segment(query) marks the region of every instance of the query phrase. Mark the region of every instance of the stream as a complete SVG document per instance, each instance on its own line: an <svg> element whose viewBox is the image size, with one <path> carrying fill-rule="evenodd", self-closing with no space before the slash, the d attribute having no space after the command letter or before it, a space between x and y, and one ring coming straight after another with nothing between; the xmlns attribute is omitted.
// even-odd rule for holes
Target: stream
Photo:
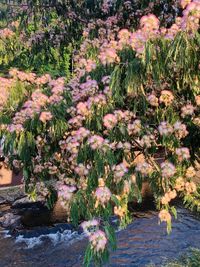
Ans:
<svg viewBox="0 0 200 267"><path fill-rule="evenodd" d="M158 225L158 221L157 212L152 210L141 212L136 212L132 223L124 230L117 231L118 248L115 252L111 252L110 264L105 265L111 267L125 266L128 267L144 267L152 263L160 267L167 259L171 260L177 258L191 247L200 248L200 220L196 216L186 209L178 207L178 219L173 221L172 232L169 236L166 232L166 228L165 224ZM85 248L88 243L84 235L73 230L66 224L57 224L53 226L34 227L25 230L21 230L19 233L10 235L11 234L1 228L0 232L0 267L81 267Z"/></svg>

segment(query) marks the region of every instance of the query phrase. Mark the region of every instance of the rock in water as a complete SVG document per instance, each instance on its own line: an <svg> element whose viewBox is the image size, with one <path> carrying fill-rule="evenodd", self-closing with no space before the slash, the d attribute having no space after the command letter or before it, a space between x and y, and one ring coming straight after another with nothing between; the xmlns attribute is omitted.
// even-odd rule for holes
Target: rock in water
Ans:
<svg viewBox="0 0 200 267"><path fill-rule="evenodd" d="M12 213L8 213L6 214L0 218L0 223L2 227L7 228L12 228L12 229L17 227L21 225L21 216L17 215L15 215Z"/></svg>

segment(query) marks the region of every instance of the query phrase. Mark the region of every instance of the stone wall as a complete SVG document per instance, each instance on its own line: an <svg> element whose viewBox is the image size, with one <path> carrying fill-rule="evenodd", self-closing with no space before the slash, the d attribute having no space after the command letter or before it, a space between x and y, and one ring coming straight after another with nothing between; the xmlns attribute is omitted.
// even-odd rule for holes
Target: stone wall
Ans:
<svg viewBox="0 0 200 267"><path fill-rule="evenodd" d="M8 169L4 163L1 163L0 166L0 187L5 187L18 185L22 184L22 177L23 179L22 173L18 173L18 174L15 173L9 169Z"/></svg>

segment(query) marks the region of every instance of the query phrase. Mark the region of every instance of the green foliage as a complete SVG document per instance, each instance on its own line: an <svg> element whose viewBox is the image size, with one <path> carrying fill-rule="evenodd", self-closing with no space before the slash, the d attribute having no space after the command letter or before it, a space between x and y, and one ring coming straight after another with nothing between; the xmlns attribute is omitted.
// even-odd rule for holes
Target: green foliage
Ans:
<svg viewBox="0 0 200 267"><path fill-rule="evenodd" d="M197 192L193 195L185 195L183 199L185 207L189 209L198 213L200 212L200 187L198 186Z"/></svg>
<svg viewBox="0 0 200 267"><path fill-rule="evenodd" d="M99 253L95 253L89 244L88 246L85 253L84 261L84 265L85 267L89 267L92 261L93 263L94 261L94 265L98 267L99 266L103 266L103 264L107 262L109 257L109 252L106 250L102 251L104 252Z"/></svg>

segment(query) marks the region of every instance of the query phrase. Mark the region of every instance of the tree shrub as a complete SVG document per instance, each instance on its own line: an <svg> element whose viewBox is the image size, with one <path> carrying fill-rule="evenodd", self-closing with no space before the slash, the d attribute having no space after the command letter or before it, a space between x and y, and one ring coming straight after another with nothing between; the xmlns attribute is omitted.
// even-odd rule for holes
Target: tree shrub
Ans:
<svg viewBox="0 0 200 267"><path fill-rule="evenodd" d="M133 27L121 28L118 15L90 22L83 32L83 39L79 53L74 57L75 67L74 76L67 84L64 78L53 79L50 75L37 76L33 73L26 73L13 68L9 73L10 78L1 78L2 88L8 88L5 92L1 89L1 138L4 152L10 165L23 170L27 193L33 198L42 193L46 198L50 208L57 198L65 208L69 220L76 225L85 220L82 225L90 240L85 259L85 265L88 266L92 260L101 264L108 259L109 249L115 247L114 231L109 222L110 216L114 214L119 217L121 227L125 227L132 219L128 209L128 203L134 199L141 201L142 183L148 181L159 210L159 222L167 222L167 231L171 231L171 215L176 216L176 209L170 202L179 194L187 205L199 209L199 190L193 180L196 175L195 160L199 160L199 149L200 125L199 112L200 98L199 85L200 69L199 65L200 53L199 15L200 5L198 1L180 1L180 9L184 8L182 16L176 18L172 25L160 25L160 21L153 13L144 16L140 19L137 30ZM144 159L136 163L137 156L142 155ZM18 91L22 92L17 99L16 95ZM132 7L127 0L126 5Z"/></svg>

